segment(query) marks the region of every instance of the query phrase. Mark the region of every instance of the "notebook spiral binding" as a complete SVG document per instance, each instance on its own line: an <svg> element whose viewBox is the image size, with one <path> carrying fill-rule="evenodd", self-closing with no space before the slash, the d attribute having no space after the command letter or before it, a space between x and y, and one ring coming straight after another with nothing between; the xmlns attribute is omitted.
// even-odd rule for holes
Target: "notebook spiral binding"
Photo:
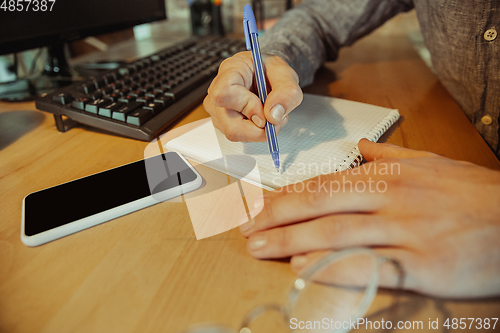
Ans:
<svg viewBox="0 0 500 333"><path fill-rule="evenodd" d="M393 110L385 117L369 132L365 138L373 142L377 142L384 133L398 120L400 116L397 110ZM339 167L334 171L343 171L348 169L352 169L359 166L363 159L363 157L359 150L357 145L348 155L344 162L339 164Z"/></svg>

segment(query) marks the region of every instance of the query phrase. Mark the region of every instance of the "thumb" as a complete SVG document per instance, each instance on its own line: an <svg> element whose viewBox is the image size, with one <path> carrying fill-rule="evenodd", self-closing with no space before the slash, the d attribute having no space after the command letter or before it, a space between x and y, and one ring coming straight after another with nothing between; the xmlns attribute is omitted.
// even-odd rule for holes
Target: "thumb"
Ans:
<svg viewBox="0 0 500 333"><path fill-rule="evenodd" d="M397 146L391 144L383 143L375 143L364 138L359 141L358 146L359 149L364 158L368 161L372 161L384 158L394 157L399 158L427 157L432 156L438 156L430 152L414 150Z"/></svg>
<svg viewBox="0 0 500 333"><path fill-rule="evenodd" d="M266 60L266 72L269 82L271 90L266 100L264 107L264 113L267 120L276 126L281 123L287 115L301 103L303 98L303 94L298 82L299 80L297 75L293 69L282 59L277 56L269 56Z"/></svg>

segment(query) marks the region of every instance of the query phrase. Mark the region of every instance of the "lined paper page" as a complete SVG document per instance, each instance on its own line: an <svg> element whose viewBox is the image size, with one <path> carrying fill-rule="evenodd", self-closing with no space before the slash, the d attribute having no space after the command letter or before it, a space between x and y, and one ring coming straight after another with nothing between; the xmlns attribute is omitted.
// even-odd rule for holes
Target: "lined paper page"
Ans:
<svg viewBox="0 0 500 333"><path fill-rule="evenodd" d="M360 159L357 144L360 139L365 137L375 142L399 117L398 111L377 106L335 98L304 94L304 101L292 113L287 124L278 135L282 173L280 175L275 169L269 151L267 142L257 143L249 143L231 142L209 122L167 143L166 149L179 152L192 159L225 173L258 185L261 181L263 188L272 189L302 181L318 175L347 169L355 161ZM248 156L253 157L256 161L260 177L251 169ZM231 157L225 163L220 154Z"/></svg>

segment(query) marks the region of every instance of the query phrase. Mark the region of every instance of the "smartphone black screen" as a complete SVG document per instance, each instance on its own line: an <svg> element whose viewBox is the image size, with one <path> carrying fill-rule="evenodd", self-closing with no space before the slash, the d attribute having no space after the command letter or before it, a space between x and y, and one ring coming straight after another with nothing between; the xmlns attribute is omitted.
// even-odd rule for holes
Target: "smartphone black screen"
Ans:
<svg viewBox="0 0 500 333"><path fill-rule="evenodd" d="M102 212L180 185L194 181L197 176L185 162L175 153L167 153L142 160L96 174L30 194L25 199L25 235L31 236L92 215ZM151 165L155 167L156 177L158 179L158 170L163 168L168 176L163 176L160 183L151 190L146 169L148 165L149 176L152 177Z"/></svg>

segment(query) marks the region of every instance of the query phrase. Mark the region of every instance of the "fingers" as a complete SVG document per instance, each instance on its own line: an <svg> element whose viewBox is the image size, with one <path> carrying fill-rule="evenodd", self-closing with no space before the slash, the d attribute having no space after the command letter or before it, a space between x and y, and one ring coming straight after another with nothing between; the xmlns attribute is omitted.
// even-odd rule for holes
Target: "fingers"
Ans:
<svg viewBox="0 0 500 333"><path fill-rule="evenodd" d="M320 176L292 186L281 188L279 192L273 192L268 195L264 196L263 207L256 207L256 210L263 210L252 220L239 228L245 237L255 232L289 224L304 221L331 214L356 212L361 213L368 213L377 211L386 205L389 199L379 193L367 191L357 192L352 187L357 182L348 180L342 184L336 179L342 175L340 174L325 176ZM363 178L358 176L357 180L362 182ZM337 191L344 186L342 191ZM289 192L289 188L295 190Z"/></svg>
<svg viewBox="0 0 500 333"><path fill-rule="evenodd" d="M250 91L249 92L249 87L246 87L247 83L243 79L241 74L236 68L224 69L221 64L220 73L214 80L208 90L208 95L213 106L219 108L234 110L241 113L254 122L258 127L263 128L265 125L265 118L262 104L258 96Z"/></svg>
<svg viewBox="0 0 500 333"><path fill-rule="evenodd" d="M358 148L365 159L370 162L378 159L394 157L395 158L405 158L420 157L439 156L429 152L409 149L385 143L375 143L370 141L366 139L361 139L358 144Z"/></svg>
<svg viewBox="0 0 500 333"><path fill-rule="evenodd" d="M340 249L349 247L370 246L394 246L399 245L408 240L409 235L399 224L384 220L380 216L373 214L337 214L319 218L314 220L254 233L250 235L247 243L248 253L257 258L281 258L308 252L329 249Z"/></svg>
<svg viewBox="0 0 500 333"><path fill-rule="evenodd" d="M235 84L243 86L248 90L251 88L254 76L253 62L250 50L249 51L241 52L223 61L219 67L218 77L225 73L228 74L227 78L230 79L227 83L231 85L231 84Z"/></svg>
<svg viewBox="0 0 500 333"><path fill-rule="evenodd" d="M266 142L266 136L265 129L257 128L253 122L246 118L240 113L232 110L221 108L216 108L212 115L212 121L215 127L224 133L227 139L236 142ZM274 126L277 134L288 121L288 115L280 125ZM210 106L205 106L205 110L206 109Z"/></svg>
<svg viewBox="0 0 500 333"><path fill-rule="evenodd" d="M254 79L254 71L252 58L250 52L242 52L225 60L219 68L219 73L208 89L208 94L203 103L206 110L212 117L214 126L223 132L230 141L267 141L264 128L267 120L264 112L264 108L257 94L250 90ZM276 110L284 110L279 115L279 121L272 120L278 133L288 121L288 113L299 104L302 98L302 93L298 85L298 78L294 71L278 56L265 57L269 64L267 74L272 86L277 86L277 91L271 99L272 104L266 103L268 110L272 107Z"/></svg>
<svg viewBox="0 0 500 333"><path fill-rule="evenodd" d="M265 141L266 139L264 128L265 124L265 119L263 111L263 107L258 96L253 93L249 90L252 84L253 78L253 65L250 52L242 52L234 56L225 60L220 66L219 73L210 86L208 90L208 94L203 103L205 109L211 116L215 127L222 131L229 140L234 141Z"/></svg>
<svg viewBox="0 0 500 333"><path fill-rule="evenodd" d="M266 58L266 73L271 87L271 91L268 96L264 108L264 112L268 121L276 125L281 123L286 116L302 102L303 94L299 84L298 76L293 70L285 61L278 57L275 56Z"/></svg>
<svg viewBox="0 0 500 333"><path fill-rule="evenodd" d="M215 117L219 125L218 129L222 131L228 140L236 142L243 142L247 141L256 142L262 142L266 140L265 130L256 126L253 122L246 118L239 112L233 110L222 108L216 108L215 113Z"/></svg>

